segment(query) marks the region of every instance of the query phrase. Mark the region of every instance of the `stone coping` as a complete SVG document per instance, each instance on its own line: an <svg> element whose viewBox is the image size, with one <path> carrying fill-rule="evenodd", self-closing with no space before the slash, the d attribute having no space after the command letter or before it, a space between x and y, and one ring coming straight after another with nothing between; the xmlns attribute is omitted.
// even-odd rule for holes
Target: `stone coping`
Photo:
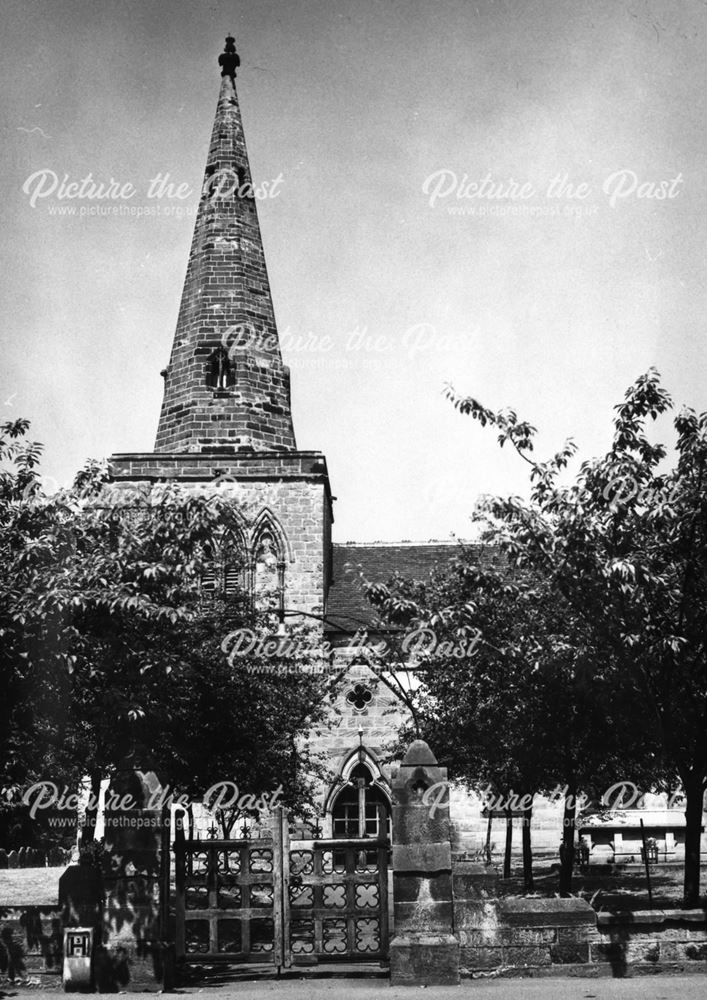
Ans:
<svg viewBox="0 0 707 1000"><path fill-rule="evenodd" d="M599 926L604 926L618 924L662 924L666 922L678 921L694 923L707 923L707 909L701 908L697 909L654 909L638 911L628 911L613 913L597 913L597 922Z"/></svg>
<svg viewBox="0 0 707 1000"><path fill-rule="evenodd" d="M573 897L544 899L540 898L502 898L497 901L499 915L501 922L509 926L562 926L596 924L596 912L586 900Z"/></svg>

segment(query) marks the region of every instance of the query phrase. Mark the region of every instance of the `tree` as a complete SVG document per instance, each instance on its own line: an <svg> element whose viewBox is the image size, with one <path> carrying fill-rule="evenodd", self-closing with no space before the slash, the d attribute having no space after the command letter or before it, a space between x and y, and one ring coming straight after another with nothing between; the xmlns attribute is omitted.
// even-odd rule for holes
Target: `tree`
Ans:
<svg viewBox="0 0 707 1000"><path fill-rule="evenodd" d="M570 892L577 807L580 792L594 795L613 780L620 760L626 777L645 780L649 767L655 774L656 762L650 739L639 727L621 724L632 693L592 646L585 624L553 590L549 581L526 569L515 568L492 546L461 546L450 564L425 583L400 580L368 587L369 596L393 628L403 623L420 639L409 644L418 651L417 715L424 733L453 776L475 790L490 786L495 800L508 815L504 877L510 877L510 837L512 812L522 812L524 878L527 892L533 888L530 826L534 793L566 788L566 796L560 887L563 894Z"/></svg>
<svg viewBox="0 0 707 1000"><path fill-rule="evenodd" d="M164 781L193 794L220 780L237 780L256 796L280 783L291 806L307 802L306 773L315 765L301 736L320 713L327 675L292 673L302 658L286 646L250 656L240 669L229 665L221 642L235 628L251 627L264 636L272 633L272 616L255 614L242 592L221 600L206 600L200 582L212 556L214 540L236 524L237 510L218 491L201 495L170 488L137 497L106 490L107 473L99 463L87 463L72 488L45 497L37 469L42 446L25 441L29 422L21 420L0 428L0 554L3 568L0 577L0 670L4 690L0 768L4 787L16 788L47 775L74 788L88 772L95 791L101 779L124 767L157 768Z"/></svg>
<svg viewBox="0 0 707 1000"><path fill-rule="evenodd" d="M700 888L700 834L707 769L707 499L707 416L684 406L673 419L675 462L664 472L667 448L650 442L646 427L674 409L653 368L628 388L623 402L616 407L613 441L605 456L582 464L574 480L565 486L560 477L576 449L571 441L546 463L532 459L536 430L510 410L495 412L449 388L447 394L459 411L498 431L500 445L509 442L530 467L530 498L486 498L476 510L515 566L531 569L571 608L588 640L578 646L578 653L594 648L609 653L616 677L626 675L636 695L635 715L652 720L660 736L667 767L677 770L686 796L685 903L697 904Z"/></svg>

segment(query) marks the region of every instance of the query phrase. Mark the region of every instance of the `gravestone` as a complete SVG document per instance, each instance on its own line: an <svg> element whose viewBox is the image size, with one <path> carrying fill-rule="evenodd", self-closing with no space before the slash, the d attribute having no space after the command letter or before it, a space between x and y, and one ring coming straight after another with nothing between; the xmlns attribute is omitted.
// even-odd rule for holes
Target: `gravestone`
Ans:
<svg viewBox="0 0 707 1000"><path fill-rule="evenodd" d="M8 855L4 848L0 848L0 870L4 870L8 868Z"/></svg>
<svg viewBox="0 0 707 1000"><path fill-rule="evenodd" d="M28 849L25 847L21 847L18 852L18 867L23 868L27 868L27 853Z"/></svg>
<svg viewBox="0 0 707 1000"><path fill-rule="evenodd" d="M19 867L19 858L17 850L12 850L8 855L8 868L15 869Z"/></svg>
<svg viewBox="0 0 707 1000"><path fill-rule="evenodd" d="M441 769L425 741L417 740L412 743L392 781L393 803L393 886L395 935L390 948L390 986L459 985L459 943L453 932L453 906L449 806L449 792L446 767Z"/></svg>
<svg viewBox="0 0 707 1000"><path fill-rule="evenodd" d="M58 894L59 904L62 909L62 927L91 927L98 936L101 932L103 917L104 892L101 871L86 860L80 864L69 866L61 876L58 885Z"/></svg>

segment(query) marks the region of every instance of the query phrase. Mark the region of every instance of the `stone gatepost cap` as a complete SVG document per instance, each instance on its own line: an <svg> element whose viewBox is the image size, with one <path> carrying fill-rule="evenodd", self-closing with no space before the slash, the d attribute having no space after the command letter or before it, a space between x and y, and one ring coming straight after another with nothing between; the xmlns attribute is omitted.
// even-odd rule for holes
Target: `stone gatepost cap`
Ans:
<svg viewBox="0 0 707 1000"><path fill-rule="evenodd" d="M408 749L403 759L401 766L404 767L429 766L437 766L437 760L426 742L422 740L414 740Z"/></svg>

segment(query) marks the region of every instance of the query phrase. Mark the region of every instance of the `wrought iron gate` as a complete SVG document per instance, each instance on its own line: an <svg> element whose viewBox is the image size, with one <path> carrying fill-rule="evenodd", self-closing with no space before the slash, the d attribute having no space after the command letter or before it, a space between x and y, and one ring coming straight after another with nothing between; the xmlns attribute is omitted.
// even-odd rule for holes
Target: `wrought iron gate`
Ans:
<svg viewBox="0 0 707 1000"><path fill-rule="evenodd" d="M278 967L336 961L384 961L388 955L388 841L374 838L291 840L282 814L278 815L272 837L240 840L186 839L178 834L174 844L176 873L175 882L176 951L178 959L208 963L217 961L268 964Z"/></svg>

